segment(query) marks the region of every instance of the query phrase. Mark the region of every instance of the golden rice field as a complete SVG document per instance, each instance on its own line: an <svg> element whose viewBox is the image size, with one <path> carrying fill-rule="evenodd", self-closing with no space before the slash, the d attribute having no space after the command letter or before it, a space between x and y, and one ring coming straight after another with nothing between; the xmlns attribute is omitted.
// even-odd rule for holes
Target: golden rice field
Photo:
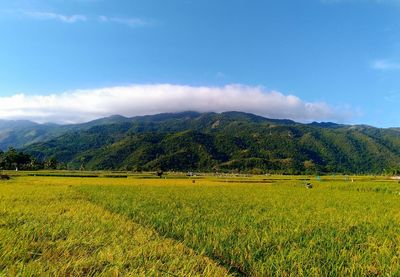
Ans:
<svg viewBox="0 0 400 277"><path fill-rule="evenodd" d="M304 177L272 176L240 177L234 176L188 178L184 176L167 176L166 180L143 175L131 175L127 178L38 176L23 174L8 181L0 181L0 276L32 276L43 275L76 276L98 275L111 276L280 276L340 276L381 275L400 276L400 184L396 181L379 177L361 177L345 178L341 176L322 177L320 181L313 177L308 181ZM313 182L313 189L305 188L305 182Z"/></svg>

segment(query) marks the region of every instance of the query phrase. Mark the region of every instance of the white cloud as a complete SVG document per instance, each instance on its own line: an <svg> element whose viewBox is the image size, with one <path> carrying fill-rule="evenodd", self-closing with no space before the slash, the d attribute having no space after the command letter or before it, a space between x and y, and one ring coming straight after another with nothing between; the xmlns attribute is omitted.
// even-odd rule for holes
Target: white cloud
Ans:
<svg viewBox="0 0 400 277"><path fill-rule="evenodd" d="M39 20L54 20L65 23L73 23L91 21L95 21L105 23L111 23L124 25L133 28L147 26L151 24L147 21L138 17L112 17L103 15L99 16L91 16L79 14L67 15L64 14L45 11L16 10L1 10L13 15L21 15L28 18Z"/></svg>
<svg viewBox="0 0 400 277"><path fill-rule="evenodd" d="M117 114L129 117L139 115L153 114L166 112L195 111L203 112L244 111L272 118L278 118L291 119L303 122L332 120L341 122L349 119L350 113L333 108L325 103L304 101L294 95L285 95L276 91L267 91L261 87L254 87L239 85L229 85L222 87L200 87L164 84L154 85L136 85L86 90L78 90L52 95L29 95L21 94L5 97L0 97L0 119L28 119L38 122L48 122L71 123L88 121L101 117Z"/></svg>
<svg viewBox="0 0 400 277"><path fill-rule="evenodd" d="M400 63L398 63L386 60L375 60L371 65L372 68L378 70L399 70L400 68Z"/></svg>
<svg viewBox="0 0 400 277"><path fill-rule="evenodd" d="M49 12L29 11L24 11L24 14L29 17L42 20L55 20L60 21L66 23L75 23L81 21L87 21L87 17L84 15L78 15L80 14L72 15L66 15L55 13Z"/></svg>
<svg viewBox="0 0 400 277"><path fill-rule="evenodd" d="M137 27L148 25L148 21L147 23L145 20L138 18L131 18L113 17L103 16L105 15L101 16L99 16L99 20L102 22L110 22L125 25L132 28Z"/></svg>

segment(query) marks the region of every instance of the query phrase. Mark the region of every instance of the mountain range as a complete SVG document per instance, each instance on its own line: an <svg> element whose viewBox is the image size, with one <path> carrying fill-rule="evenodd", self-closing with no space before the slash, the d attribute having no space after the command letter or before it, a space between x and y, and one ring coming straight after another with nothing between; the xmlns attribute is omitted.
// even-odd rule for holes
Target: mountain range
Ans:
<svg viewBox="0 0 400 277"><path fill-rule="evenodd" d="M251 114L239 112L209 113L184 112L180 113L161 114L128 118L116 115L81 124L62 125L50 124L39 124L28 121L0 121L0 148L5 149L10 146L21 149L39 159L54 157L66 168L73 169L84 168L90 170L158 170L197 171L239 172L296 174L303 173L380 173L391 170L398 170L400 163L400 130L395 128L382 129L364 125L345 125L333 123L317 123L303 124L288 120L270 119Z"/></svg>

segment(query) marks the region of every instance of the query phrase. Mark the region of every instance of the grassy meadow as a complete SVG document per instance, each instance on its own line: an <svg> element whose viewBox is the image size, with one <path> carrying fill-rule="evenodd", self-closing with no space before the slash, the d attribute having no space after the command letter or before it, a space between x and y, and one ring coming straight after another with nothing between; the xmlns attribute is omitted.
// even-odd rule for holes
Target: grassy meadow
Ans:
<svg viewBox="0 0 400 277"><path fill-rule="evenodd" d="M396 181L380 177L361 177L325 176L318 180L313 177L297 176L203 176L188 178L183 175L168 176L164 179L154 178L149 175L123 175L116 173L100 173L94 178L74 173L19 174L8 181L0 181L0 275L56 275L65 276L96 275L117 276L121 275L180 276L239 276L243 275L262 276L303 276L400 275L400 184ZM310 182L314 185L312 189L305 189L305 182Z"/></svg>

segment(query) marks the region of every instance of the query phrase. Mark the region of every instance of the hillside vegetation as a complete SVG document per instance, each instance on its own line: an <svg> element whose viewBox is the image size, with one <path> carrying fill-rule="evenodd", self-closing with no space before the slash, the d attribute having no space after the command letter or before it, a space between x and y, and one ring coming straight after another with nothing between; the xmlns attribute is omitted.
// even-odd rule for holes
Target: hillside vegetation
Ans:
<svg viewBox="0 0 400 277"><path fill-rule="evenodd" d="M103 118L85 123L79 124L60 125L51 123L41 124L25 120L0 120L0 150L6 151L9 147L18 148L22 148L32 144L49 140L57 137L71 131L86 130L94 126L114 123L130 119L119 116L110 116L112 117Z"/></svg>
<svg viewBox="0 0 400 277"><path fill-rule="evenodd" d="M302 124L287 120L275 120L241 112L209 113L186 112L175 114L164 114L131 118L114 117L110 120L103 119L96 123L87 123L84 128L76 128L48 141L33 144L23 149L41 160L56 157L63 167L71 169L83 168L88 169L155 170L198 171L232 171L262 173L288 173L286 174L335 172L348 173L371 173L378 174L396 171L400 162L400 131L393 129L382 129L360 125L353 126L330 123L320 123Z"/></svg>

